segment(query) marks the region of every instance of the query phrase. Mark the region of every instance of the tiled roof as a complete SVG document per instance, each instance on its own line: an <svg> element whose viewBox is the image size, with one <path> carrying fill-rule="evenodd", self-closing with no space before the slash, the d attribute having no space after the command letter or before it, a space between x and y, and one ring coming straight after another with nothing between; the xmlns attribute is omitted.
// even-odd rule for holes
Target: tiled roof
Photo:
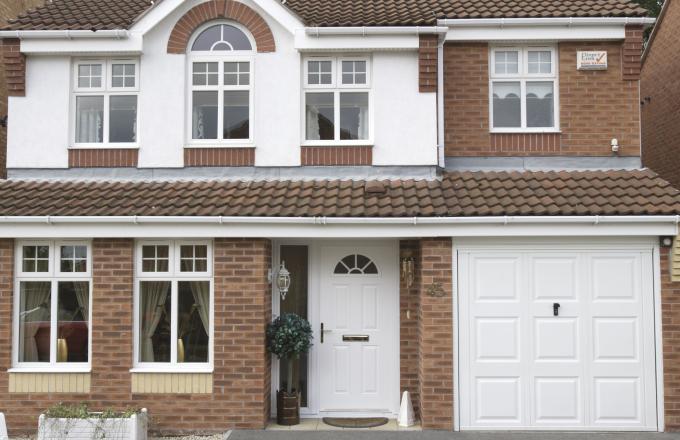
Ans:
<svg viewBox="0 0 680 440"><path fill-rule="evenodd" d="M13 180L0 182L0 216L260 216L283 217L382 217L441 216L464 217L488 216L587 215L680 215L680 193L650 170L634 171L524 172L451 172L436 180L337 181L272 181L268 182L212 181L169 181L163 182L117 181L112 182Z"/></svg>
<svg viewBox="0 0 680 440"><path fill-rule="evenodd" d="M630 0L351 0L347 1L331 0L286 0L284 4L308 26L378 26L433 25L437 19L448 18L521 18L544 17L614 17L646 15L646 10ZM8 27L14 30L43 29L59 30L128 29L140 14L152 6L151 0L50 0L44 6L23 14Z"/></svg>

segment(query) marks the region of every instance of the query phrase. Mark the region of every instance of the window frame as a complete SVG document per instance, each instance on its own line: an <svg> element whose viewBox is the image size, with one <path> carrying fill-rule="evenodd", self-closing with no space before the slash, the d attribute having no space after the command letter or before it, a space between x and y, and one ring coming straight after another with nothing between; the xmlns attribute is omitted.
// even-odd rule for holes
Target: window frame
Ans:
<svg viewBox="0 0 680 440"><path fill-rule="evenodd" d="M490 48L488 61L489 69L488 95L489 103L489 133L560 133L560 125L559 78L559 69L556 45L540 44L542 45L532 45L494 46ZM494 127L493 114L493 85L497 82L509 82L520 83L520 104L521 120L520 127ZM527 127L526 100L526 88L527 82L553 82L553 111L554 123L552 127ZM549 74L528 72L528 53L535 51L551 51L551 70ZM495 73L495 52L505 52L514 51L518 52L518 73Z"/></svg>
<svg viewBox="0 0 680 440"><path fill-rule="evenodd" d="M139 97L141 73L139 59L133 58L79 58L74 60L72 69L73 75L72 83L71 104L70 142L72 149L112 149L119 148L123 149L138 148L140 143L140 106ZM135 96L137 103L137 107L135 123L135 142L110 142L110 102L112 96ZM84 96L97 97L103 97L103 111L102 142L77 142L77 99ZM78 74L79 66L88 64L102 64L102 88L83 88L78 86ZM135 64L135 87L112 87L112 73L114 64Z"/></svg>
<svg viewBox="0 0 680 440"><path fill-rule="evenodd" d="M186 148L203 148L207 146L220 148L241 147L255 147L255 125L254 121L255 67L256 43L248 29L238 23L230 21L211 21L196 29L191 37L187 46L186 81L186 88L187 92L186 99L187 104L186 115ZM222 139L224 120L224 91L249 91L249 137L245 139ZM251 43L251 50L214 51L192 51L191 49L195 41L201 33L210 27L224 24L232 26L242 31ZM217 134L217 139L193 139L193 91L216 91L218 95ZM216 62L218 66L218 84L214 86L193 86L193 66L194 62ZM250 67L248 86L230 86L224 85L224 64L231 62L248 62Z"/></svg>
<svg viewBox="0 0 680 440"><path fill-rule="evenodd" d="M337 56L307 56L302 59L304 76L302 80L301 115L301 146L369 146L374 144L374 126L375 122L374 109L374 96L372 84L372 60L370 56L362 55L355 56L345 55ZM341 124L340 113L340 95L348 93L366 93L368 97L368 139L348 140L340 139ZM306 99L308 94L333 93L334 113L334 140L307 140L307 132ZM342 84L342 61L366 61L366 84ZM308 84L308 69L310 61L332 61L332 83L320 85Z"/></svg>
<svg viewBox="0 0 680 440"><path fill-rule="evenodd" d="M76 240L20 240L15 243L15 267L17 267L13 282L14 294L12 318L12 348L11 352L12 360L9 372L42 372L47 373L70 372L90 372L92 363L92 320L93 306L92 249L92 241ZM51 286L50 301L50 362L19 362L19 344L20 287L22 282L49 282ZM88 349L88 362L57 362L58 316L58 288L60 282L85 282L89 284ZM60 250L63 245L87 246L87 272L61 272L59 263L61 254ZM49 271L40 273L23 272L23 246L49 245Z"/></svg>
<svg viewBox="0 0 680 440"><path fill-rule="evenodd" d="M214 364L214 318L215 301L214 294L215 284L213 270L213 240L193 239L169 240L137 240L135 247L135 271L134 288L133 351L133 365L130 372L177 373L212 373ZM140 337L140 286L142 281L166 281L170 282L171 316L171 330L170 341L177 340L178 284L185 281L208 281L210 286L210 319L208 335L209 340L208 355L208 361L204 363L189 362L177 363L177 344L170 343L171 354L169 362L143 362L139 361ZM180 272L180 249L181 245L207 245L207 272ZM169 272L142 272L142 248L146 245L169 245Z"/></svg>

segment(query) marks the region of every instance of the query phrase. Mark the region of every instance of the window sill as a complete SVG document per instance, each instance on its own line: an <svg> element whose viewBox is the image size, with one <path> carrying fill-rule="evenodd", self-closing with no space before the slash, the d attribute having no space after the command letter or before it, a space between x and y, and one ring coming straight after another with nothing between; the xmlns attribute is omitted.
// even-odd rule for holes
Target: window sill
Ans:
<svg viewBox="0 0 680 440"><path fill-rule="evenodd" d="M492 129L489 130L490 134L561 134L561 129Z"/></svg>
<svg viewBox="0 0 680 440"><path fill-rule="evenodd" d="M82 144L80 145L73 145L68 147L69 150L88 150L99 149L103 150L118 149L138 149L140 148L138 144Z"/></svg>
<svg viewBox="0 0 680 440"><path fill-rule="evenodd" d="M130 369L130 373L137 374L207 374L212 374L215 369L211 366L192 366L190 367L137 367Z"/></svg>
<svg viewBox="0 0 680 440"><path fill-rule="evenodd" d="M19 374L28 374L35 373L48 374L52 373L56 374L69 373L76 374L81 373L91 373L91 366L85 366L81 367L17 367L11 368L7 370L8 373Z"/></svg>
<svg viewBox="0 0 680 440"><path fill-rule="evenodd" d="M197 144L188 144L183 147L186 149L195 149L216 148L222 148L227 149L231 148L235 149L246 148L257 148L254 144L248 142L241 144L221 144L217 143Z"/></svg>
<svg viewBox="0 0 680 440"><path fill-rule="evenodd" d="M374 148L374 142L370 141L353 141L351 142L335 142L331 143L323 142L307 142L300 145L303 147L330 147L328 148L337 147L369 147Z"/></svg>

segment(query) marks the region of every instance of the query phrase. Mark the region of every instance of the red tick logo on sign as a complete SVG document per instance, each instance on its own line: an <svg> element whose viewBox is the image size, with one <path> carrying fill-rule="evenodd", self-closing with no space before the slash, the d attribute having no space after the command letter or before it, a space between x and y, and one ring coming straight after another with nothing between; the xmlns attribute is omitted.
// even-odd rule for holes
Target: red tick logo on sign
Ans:
<svg viewBox="0 0 680 440"><path fill-rule="evenodd" d="M577 51L577 70L607 70L608 66L607 61L607 51Z"/></svg>

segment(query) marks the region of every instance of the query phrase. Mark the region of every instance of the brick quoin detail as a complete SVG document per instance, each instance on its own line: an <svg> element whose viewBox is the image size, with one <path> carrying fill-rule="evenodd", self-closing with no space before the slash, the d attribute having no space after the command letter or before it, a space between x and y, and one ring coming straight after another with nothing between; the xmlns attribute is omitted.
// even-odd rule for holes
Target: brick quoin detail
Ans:
<svg viewBox="0 0 680 440"><path fill-rule="evenodd" d="M184 153L184 163L185 167L212 166L255 166L255 148L247 147L249 148L185 148Z"/></svg>
<svg viewBox="0 0 680 440"><path fill-rule="evenodd" d="M26 88L25 84L26 64L25 55L20 52L20 39L2 39L2 59L4 66L5 80L7 96L25 96Z"/></svg>
<svg viewBox="0 0 680 440"><path fill-rule="evenodd" d="M640 156L639 94L638 82L623 76L624 67L624 53L631 57L634 49L623 49L627 45L633 46L635 30L627 30L631 37L628 43L620 42L563 42L558 45L560 109L560 134L544 135L540 138L532 134L497 135L489 133L489 73L488 66L489 48L487 43L447 43L444 47L445 153L449 156L611 156L611 138L617 138L621 147L620 156ZM580 71L575 67L578 50L607 50L609 66L607 71Z"/></svg>
<svg viewBox="0 0 680 440"><path fill-rule="evenodd" d="M137 167L138 163L138 149L122 149L114 148L112 149L68 149L68 157L69 167L74 168L118 167Z"/></svg>
<svg viewBox="0 0 680 440"><path fill-rule="evenodd" d="M171 32L166 51L173 54L182 54L187 52L189 40L196 29L208 21L219 19L229 19L239 23L249 30L256 42L257 52L275 52L275 42L272 31L267 23L259 14L249 7L239 2L228 0L211 0L194 7L181 17Z"/></svg>
<svg viewBox="0 0 680 440"><path fill-rule="evenodd" d="M133 350L134 241L130 239L94 239L93 244L92 355L91 392L87 394L8 393L11 341L14 241L0 238L0 407L6 415L11 435L35 433L39 413L58 402L75 403L86 401L95 411L106 408L147 407L152 418L151 431L160 433L177 434L191 432L220 433L230 429L264 429L270 417L271 358L265 349L265 327L271 320L271 291L266 272L271 263L271 242L265 239L216 239L214 243L214 353L213 394L131 394L131 373Z"/></svg>
<svg viewBox="0 0 680 440"><path fill-rule="evenodd" d="M359 166L372 165L372 146L367 146L303 146L301 149L301 166Z"/></svg>
<svg viewBox="0 0 680 440"><path fill-rule="evenodd" d="M437 57L438 35L427 34L419 35L419 91L423 93L437 92L437 71L438 66Z"/></svg>
<svg viewBox="0 0 680 440"><path fill-rule="evenodd" d="M642 136L643 146L642 153L643 165L658 173L676 187L680 189L680 158L677 145L680 138L680 84L678 73L680 69L680 57L678 57L678 29L680 29L680 1L674 0L665 4L664 12L655 29L643 61L641 77L642 127Z"/></svg>
<svg viewBox="0 0 680 440"><path fill-rule="evenodd" d="M449 430L453 429L453 319L452 300L453 290L452 267L452 242L450 238L429 238L420 240L420 261L416 263L416 270L421 270L419 292L420 309L419 322L419 375L421 424L424 429L440 429ZM429 289L438 285L443 293L443 296L433 296L428 293Z"/></svg>
<svg viewBox="0 0 680 440"><path fill-rule="evenodd" d="M404 279L400 277L400 391L410 391L412 401L416 415L419 419L420 402L419 369L419 326L420 300L419 296L421 271L416 269L413 285L408 288ZM414 259L414 268L421 263L419 242L415 240L400 241L400 259L409 257Z"/></svg>

